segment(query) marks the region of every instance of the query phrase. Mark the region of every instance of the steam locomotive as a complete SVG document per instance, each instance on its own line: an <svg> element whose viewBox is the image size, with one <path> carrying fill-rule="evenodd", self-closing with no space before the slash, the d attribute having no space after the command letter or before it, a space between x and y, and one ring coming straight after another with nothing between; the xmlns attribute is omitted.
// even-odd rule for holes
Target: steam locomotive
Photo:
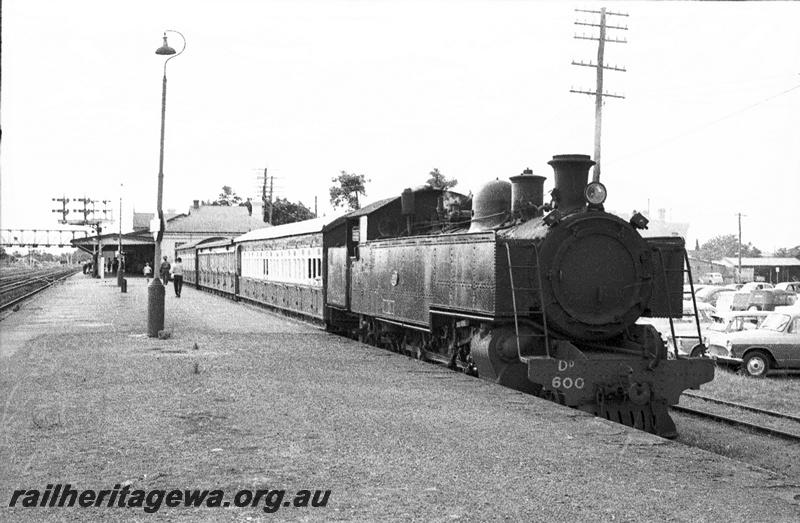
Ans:
<svg viewBox="0 0 800 523"><path fill-rule="evenodd" d="M324 218L252 231L235 239L180 246L176 254L186 260L185 282L229 297L262 305L324 324L325 328L425 360L436 361L517 390L528 392L617 422L666 437L678 435L667 408L677 403L682 392L713 380L714 367L711 360L668 354L667 346L653 326L637 324L639 317L681 317L684 272L688 262L682 237L643 238L638 230L646 228L647 218L637 213L628 221L604 211L606 187L587 178L594 162L586 155L556 155L550 163L556 176L550 202L544 203L543 178L526 169L521 175L486 183L472 198L450 191L426 187L410 190L338 218Z"/></svg>

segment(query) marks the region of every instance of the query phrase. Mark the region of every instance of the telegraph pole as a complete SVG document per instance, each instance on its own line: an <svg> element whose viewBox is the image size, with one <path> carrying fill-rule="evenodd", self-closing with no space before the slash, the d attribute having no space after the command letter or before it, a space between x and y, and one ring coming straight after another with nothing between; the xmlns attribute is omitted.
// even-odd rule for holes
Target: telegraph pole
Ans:
<svg viewBox="0 0 800 523"><path fill-rule="evenodd" d="M274 176L268 178L268 168L264 167L264 171L263 178L258 177L264 181L261 185L261 196L263 204L262 213L263 221L272 224L272 215L273 207L272 203L273 199ZM269 192L267 192L267 183L269 179Z"/></svg>
<svg viewBox="0 0 800 523"><path fill-rule="evenodd" d="M738 228L739 232L738 247L738 268L737 279L736 283L741 283L742 261L742 233L741 218L746 216L741 213L737 213L738 219Z"/></svg>
<svg viewBox="0 0 800 523"><path fill-rule="evenodd" d="M272 225L273 217L273 198L274 180L274 176L270 177L269 201L269 224ZM266 174L266 168L265 171Z"/></svg>
<svg viewBox="0 0 800 523"><path fill-rule="evenodd" d="M264 168L263 182L261 185L262 212L262 220L266 223L266 214L267 194L266 190L267 180L267 167Z"/></svg>
<svg viewBox="0 0 800 523"><path fill-rule="evenodd" d="M600 14L600 23L575 22L575 25L581 25L599 28L599 37L580 35L575 34L574 39L598 40L597 64L572 61L573 65L592 67L596 69L596 87L594 91L580 90L571 89L570 92L591 95L595 96L595 132L594 155L595 164L593 172L593 182L599 182L601 167L601 138L603 97L623 98L625 96L603 92L603 73L604 69L625 72L624 68L606 65L604 61L604 47L606 42L619 43L627 43L625 39L609 38L605 37L607 29L627 30L627 27L607 25L606 16L628 16L628 14L608 12L603 7L600 11L575 9L576 12L582 12Z"/></svg>

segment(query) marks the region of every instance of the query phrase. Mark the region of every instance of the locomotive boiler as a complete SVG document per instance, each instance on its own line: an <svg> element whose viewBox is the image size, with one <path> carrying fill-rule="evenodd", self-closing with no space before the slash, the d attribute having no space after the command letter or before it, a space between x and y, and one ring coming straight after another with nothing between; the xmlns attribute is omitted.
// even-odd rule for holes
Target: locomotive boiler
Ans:
<svg viewBox="0 0 800 523"><path fill-rule="evenodd" d="M605 186L587 179L593 161L586 155L558 155L549 163L556 173L552 201L544 205L543 178L528 171L507 181L496 180L485 185L473 197L471 212L464 212L464 198L441 191L405 191L398 217L365 212L351 214L348 245L328 249L327 304L339 314L330 315L330 326L336 328L336 318L356 321L359 339L426 359L439 361L509 387L533 393L608 419L668 437L677 435L667 407L677 403L681 393L713 379L713 364L705 360L669 356L660 334L653 327L635 323L641 316L680 318L685 255L683 238L643 238L639 232L648 220L636 213L628 222L604 210ZM369 238L370 220L378 220L384 233Z"/></svg>

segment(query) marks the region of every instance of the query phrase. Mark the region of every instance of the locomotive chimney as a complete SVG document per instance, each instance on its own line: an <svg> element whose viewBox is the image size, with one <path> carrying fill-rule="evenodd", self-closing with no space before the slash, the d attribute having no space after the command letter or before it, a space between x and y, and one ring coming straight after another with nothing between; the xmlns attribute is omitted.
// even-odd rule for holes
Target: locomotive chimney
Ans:
<svg viewBox="0 0 800 523"><path fill-rule="evenodd" d="M589 170L595 163L588 155L576 154L556 155L547 163L554 168L554 183L553 198L562 216L582 208L586 205L584 191L588 183Z"/></svg>
<svg viewBox="0 0 800 523"><path fill-rule="evenodd" d="M521 175L510 177L512 184L512 213L516 216L520 216L523 220L527 220L541 214L540 209L543 203L543 185L546 177L533 174L530 168L524 170Z"/></svg>

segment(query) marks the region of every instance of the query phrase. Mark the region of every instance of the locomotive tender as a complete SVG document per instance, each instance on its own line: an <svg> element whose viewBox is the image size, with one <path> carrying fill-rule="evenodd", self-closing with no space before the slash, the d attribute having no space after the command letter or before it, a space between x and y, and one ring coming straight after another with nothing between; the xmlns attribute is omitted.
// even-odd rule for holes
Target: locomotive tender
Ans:
<svg viewBox="0 0 800 523"><path fill-rule="evenodd" d="M428 360L438 361L508 387L534 394L621 423L670 438L678 434L667 407L678 403L681 392L713 380L713 361L669 355L665 344L654 327L635 323L642 316L674 318L681 316L685 250L683 238L643 238L638 231L648 220L636 213L629 222L604 211L605 186L587 180L593 161L586 155L557 155L549 163L556 173L552 201L544 205L543 178L526 171L509 182L497 180L485 184L472 199L445 190L423 188L381 201L339 218L324 218L252 231L232 241L180 247L178 255L194 261L197 287L321 322L330 330L357 336L360 340Z"/></svg>

